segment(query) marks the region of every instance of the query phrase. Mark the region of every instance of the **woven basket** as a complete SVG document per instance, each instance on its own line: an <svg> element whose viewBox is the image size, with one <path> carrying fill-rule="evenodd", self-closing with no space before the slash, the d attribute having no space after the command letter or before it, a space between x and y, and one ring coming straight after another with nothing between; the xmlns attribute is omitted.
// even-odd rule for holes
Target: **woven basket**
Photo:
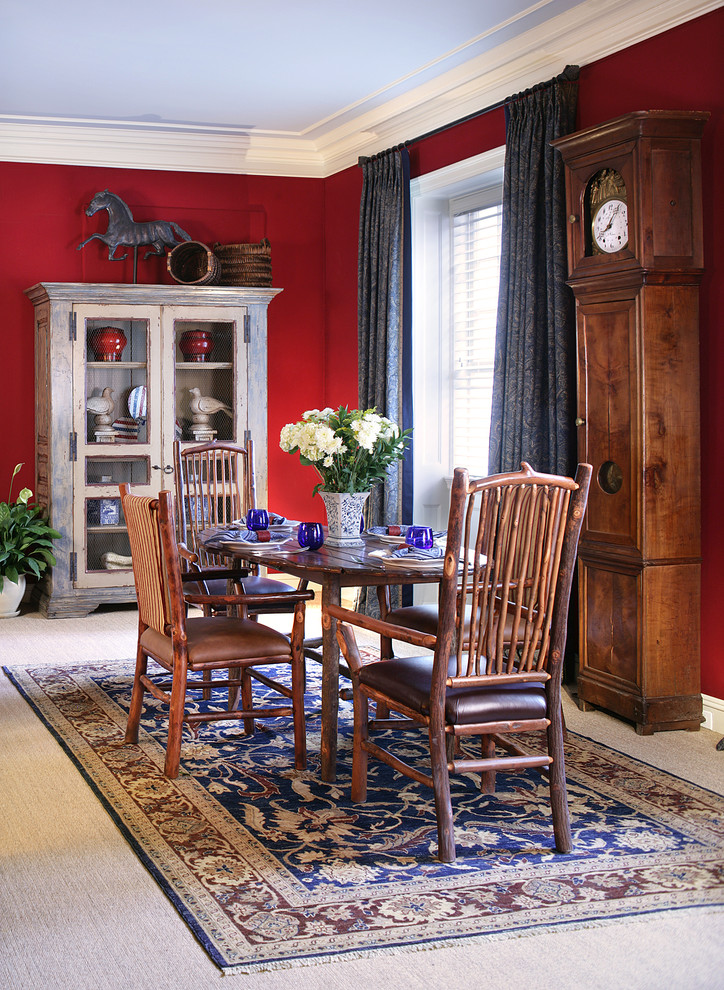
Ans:
<svg viewBox="0 0 724 990"><path fill-rule="evenodd" d="M221 268L219 260L211 249L204 244L196 241L188 241L177 245L169 254L167 258L167 268L172 277L178 282L190 285L214 285L220 283L221 275Z"/></svg>
<svg viewBox="0 0 724 990"><path fill-rule="evenodd" d="M214 245L214 252L220 262L221 270L221 285L268 287L272 285L271 249L270 243L265 237L259 244L249 243L222 245L218 243Z"/></svg>

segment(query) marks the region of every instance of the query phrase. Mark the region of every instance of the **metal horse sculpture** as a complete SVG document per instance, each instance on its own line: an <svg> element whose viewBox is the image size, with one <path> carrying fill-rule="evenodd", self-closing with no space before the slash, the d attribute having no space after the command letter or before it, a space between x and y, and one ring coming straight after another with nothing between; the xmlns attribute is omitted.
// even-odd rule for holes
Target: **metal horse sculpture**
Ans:
<svg viewBox="0 0 724 990"><path fill-rule="evenodd" d="M124 260L128 255L114 256L118 246L134 247L134 283L136 279L136 267L138 246L149 245L154 249L145 252L144 261L151 255L162 255L167 247L173 247L182 242L191 240L190 236L175 223L170 221L135 222L130 209L120 197L106 190L96 193L85 213L90 217L102 209L108 210L108 227L105 233L94 233L78 246L78 251L94 239L98 239L107 245L109 250L109 260Z"/></svg>

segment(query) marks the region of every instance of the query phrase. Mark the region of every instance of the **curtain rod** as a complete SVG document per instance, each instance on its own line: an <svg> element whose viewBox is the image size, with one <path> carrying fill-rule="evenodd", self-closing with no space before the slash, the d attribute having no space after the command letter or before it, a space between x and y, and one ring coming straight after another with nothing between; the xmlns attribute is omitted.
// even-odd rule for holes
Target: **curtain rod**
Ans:
<svg viewBox="0 0 724 990"><path fill-rule="evenodd" d="M505 106L508 103L520 100L530 93L541 90L558 82L577 82L579 73L579 65L567 65L562 73L548 81L535 85L529 89L506 98L479 110L475 111L452 122L440 126L414 138L371 156L359 156L358 161L358 167L367 162L374 161L382 156L402 149L419 142Z"/></svg>
<svg viewBox="0 0 724 990"><path fill-rule="evenodd" d="M402 149L457 126L502 107L508 100L502 100L487 107L473 112L456 120L440 126L414 138L405 140L404 142L384 151L377 153L371 156L360 156L358 159L358 165L375 160L385 155Z"/></svg>
<svg viewBox="0 0 724 990"><path fill-rule="evenodd" d="M465 123L471 120L503 107L508 99L503 99L480 110L471 113L452 122L433 129L406 142L405 145L416 143L443 132L451 128Z"/></svg>

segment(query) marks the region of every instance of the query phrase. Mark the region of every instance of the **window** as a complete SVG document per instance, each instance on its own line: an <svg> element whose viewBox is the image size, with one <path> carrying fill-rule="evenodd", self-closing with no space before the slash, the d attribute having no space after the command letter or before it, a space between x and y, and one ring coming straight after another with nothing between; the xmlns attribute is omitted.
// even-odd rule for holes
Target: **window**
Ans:
<svg viewBox="0 0 724 990"><path fill-rule="evenodd" d="M501 245L502 203L473 206L467 196L467 204L457 200L451 201L451 282L452 286L451 327L452 366L450 379L452 418L452 466L466 466L474 476L488 474L488 450ZM500 198L496 187L491 198L490 190L474 198L486 201Z"/></svg>
<svg viewBox="0 0 724 990"><path fill-rule="evenodd" d="M412 209L414 464L414 521L441 529L446 528L449 506L449 486L455 466L465 466L474 474L486 474L499 268L504 148L498 149L418 178L411 183Z"/></svg>

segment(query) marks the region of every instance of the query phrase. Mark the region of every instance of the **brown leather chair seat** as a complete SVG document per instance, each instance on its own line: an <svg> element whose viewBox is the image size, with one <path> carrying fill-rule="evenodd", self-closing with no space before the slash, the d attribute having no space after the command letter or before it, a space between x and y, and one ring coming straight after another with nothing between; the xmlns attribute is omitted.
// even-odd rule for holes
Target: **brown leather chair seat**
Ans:
<svg viewBox="0 0 724 990"><path fill-rule="evenodd" d="M254 575L241 576L239 581L243 594L277 594L296 591L295 587L281 581ZM225 580L212 579L205 582L209 595L222 596L227 593L227 584ZM187 591L192 591L199 594L203 594L203 589L200 583L186 581L184 585ZM282 611L289 611L289 606L285 605ZM269 612L273 611L273 606L269 606Z"/></svg>
<svg viewBox="0 0 724 990"><path fill-rule="evenodd" d="M191 666L197 663L211 664L212 669L228 667L230 662L256 657L273 655L275 651L288 660L289 648L289 639L281 633L251 619L239 619L235 617L218 616L186 619L186 628L188 655ZM170 663L173 658L173 645L171 637L166 636L149 627L142 633L140 641L143 648L148 649L151 654Z"/></svg>
<svg viewBox="0 0 724 990"><path fill-rule="evenodd" d="M384 619L391 624L405 628L412 629L431 635L437 635L439 611L437 604L429 603L410 606L404 606L390 611ZM505 634L505 641L509 641L512 634L512 616L509 612L506 617ZM468 605L465 610L464 630L467 637L470 624L471 609Z"/></svg>
<svg viewBox="0 0 724 990"><path fill-rule="evenodd" d="M546 699L545 690L541 684L510 683L488 687L447 688L445 700L445 720L452 724L474 724L507 720L539 719L546 717ZM426 715L430 713L430 697L433 663L432 656L401 657L364 665L360 672L360 683L383 692L386 696ZM455 674L455 661L453 657L448 668L451 675Z"/></svg>

